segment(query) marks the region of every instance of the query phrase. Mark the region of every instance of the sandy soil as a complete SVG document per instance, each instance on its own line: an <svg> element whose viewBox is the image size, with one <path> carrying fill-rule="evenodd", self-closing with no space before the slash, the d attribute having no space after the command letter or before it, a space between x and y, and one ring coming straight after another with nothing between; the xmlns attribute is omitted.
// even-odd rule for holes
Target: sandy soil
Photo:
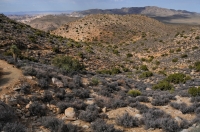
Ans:
<svg viewBox="0 0 200 132"><path fill-rule="evenodd" d="M0 60L0 68L3 74L0 79L0 95L8 93L13 86L17 83L22 76L23 76L21 70L17 69L16 67L12 65L7 63L6 61Z"/></svg>

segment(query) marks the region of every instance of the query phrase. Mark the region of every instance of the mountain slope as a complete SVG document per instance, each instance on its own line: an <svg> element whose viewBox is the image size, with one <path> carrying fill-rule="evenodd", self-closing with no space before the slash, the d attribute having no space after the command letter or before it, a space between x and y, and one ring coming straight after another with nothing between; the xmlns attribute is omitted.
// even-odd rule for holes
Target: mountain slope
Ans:
<svg viewBox="0 0 200 132"><path fill-rule="evenodd" d="M44 17L34 19L29 22L25 23L27 24L34 28L39 29L45 31L49 31L54 30L61 26L62 25L67 23L73 21L80 19L81 18L75 17L71 17L64 15L48 15L46 16L42 16Z"/></svg>
<svg viewBox="0 0 200 132"><path fill-rule="evenodd" d="M149 18L149 17L138 15L121 15L103 14L100 14L96 15L89 15L81 19L71 23L67 24L52 32L52 33L56 35L60 35L63 37L70 38L79 41L95 41L111 43L122 43L124 42L137 40L142 38L151 34L152 35L158 36L166 34L172 30L172 27L171 27L160 22L154 19Z"/></svg>

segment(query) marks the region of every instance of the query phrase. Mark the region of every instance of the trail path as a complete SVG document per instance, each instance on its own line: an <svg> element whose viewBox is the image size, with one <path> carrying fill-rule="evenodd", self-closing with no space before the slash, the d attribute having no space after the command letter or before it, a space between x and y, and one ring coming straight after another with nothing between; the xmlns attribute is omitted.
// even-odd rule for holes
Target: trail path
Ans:
<svg viewBox="0 0 200 132"><path fill-rule="evenodd" d="M1 70L3 74L0 78L0 95L8 93L10 90L15 84L16 83L17 83L22 76L23 76L21 70L17 69L16 67L12 65L7 63L6 61L0 60L0 70Z"/></svg>

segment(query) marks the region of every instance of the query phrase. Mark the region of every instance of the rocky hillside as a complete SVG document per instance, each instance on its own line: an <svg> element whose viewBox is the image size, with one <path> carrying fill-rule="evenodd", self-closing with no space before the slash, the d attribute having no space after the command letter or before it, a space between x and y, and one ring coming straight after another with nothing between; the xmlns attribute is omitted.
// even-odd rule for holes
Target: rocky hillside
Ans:
<svg viewBox="0 0 200 132"><path fill-rule="evenodd" d="M88 16L90 21L82 19L76 21L77 25L71 30L74 35L85 33L80 31L85 26L87 30L92 31L87 36L100 34L99 30L109 37L109 39L102 37L103 41L96 39L83 42L49 34L26 25L9 19L3 15L0 15L0 59L8 62L10 64L1 64L5 61L1 61L0 69L2 73L0 80L1 85L3 81L4 86L0 85L0 131L14 131L29 132L34 131L57 132L100 132L103 130L110 132L144 132L148 131L157 132L174 132L199 131L200 113L200 60L199 54L200 36L200 26L172 25L166 25L155 20L144 16L136 15L118 16L120 15L92 15L93 17ZM13 74L14 74L10 68L16 69L17 67L23 74L21 78L15 78L17 82L10 85L6 85ZM10 48L14 43L21 51L18 56L18 61L14 61ZM71 29L70 26L64 26L60 31ZM73 31L78 28L78 33ZM104 26L104 30L100 29Z"/></svg>
<svg viewBox="0 0 200 132"><path fill-rule="evenodd" d="M95 41L109 43L121 43L129 41L135 41L147 36L150 37L151 35L158 36L165 35L171 31L172 29L173 28L162 23L148 17L139 15L105 15L99 14L97 15L89 15L83 18L65 25L54 31L52 31L52 34L56 35L60 35L60 36L73 39L77 41L88 41L92 42Z"/></svg>

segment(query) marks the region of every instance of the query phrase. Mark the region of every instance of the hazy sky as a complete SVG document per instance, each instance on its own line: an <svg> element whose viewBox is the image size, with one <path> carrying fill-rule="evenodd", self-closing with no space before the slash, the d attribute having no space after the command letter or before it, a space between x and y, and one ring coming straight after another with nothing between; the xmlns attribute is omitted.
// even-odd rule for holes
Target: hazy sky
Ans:
<svg viewBox="0 0 200 132"><path fill-rule="evenodd" d="M163 8L186 10L190 11L199 12L200 14L200 0L0 0L0 11L1 13L6 12L10 12L31 11L54 11L79 10L92 9L96 8L103 9L113 8L130 7L135 7L152 6L165 7Z"/></svg>

